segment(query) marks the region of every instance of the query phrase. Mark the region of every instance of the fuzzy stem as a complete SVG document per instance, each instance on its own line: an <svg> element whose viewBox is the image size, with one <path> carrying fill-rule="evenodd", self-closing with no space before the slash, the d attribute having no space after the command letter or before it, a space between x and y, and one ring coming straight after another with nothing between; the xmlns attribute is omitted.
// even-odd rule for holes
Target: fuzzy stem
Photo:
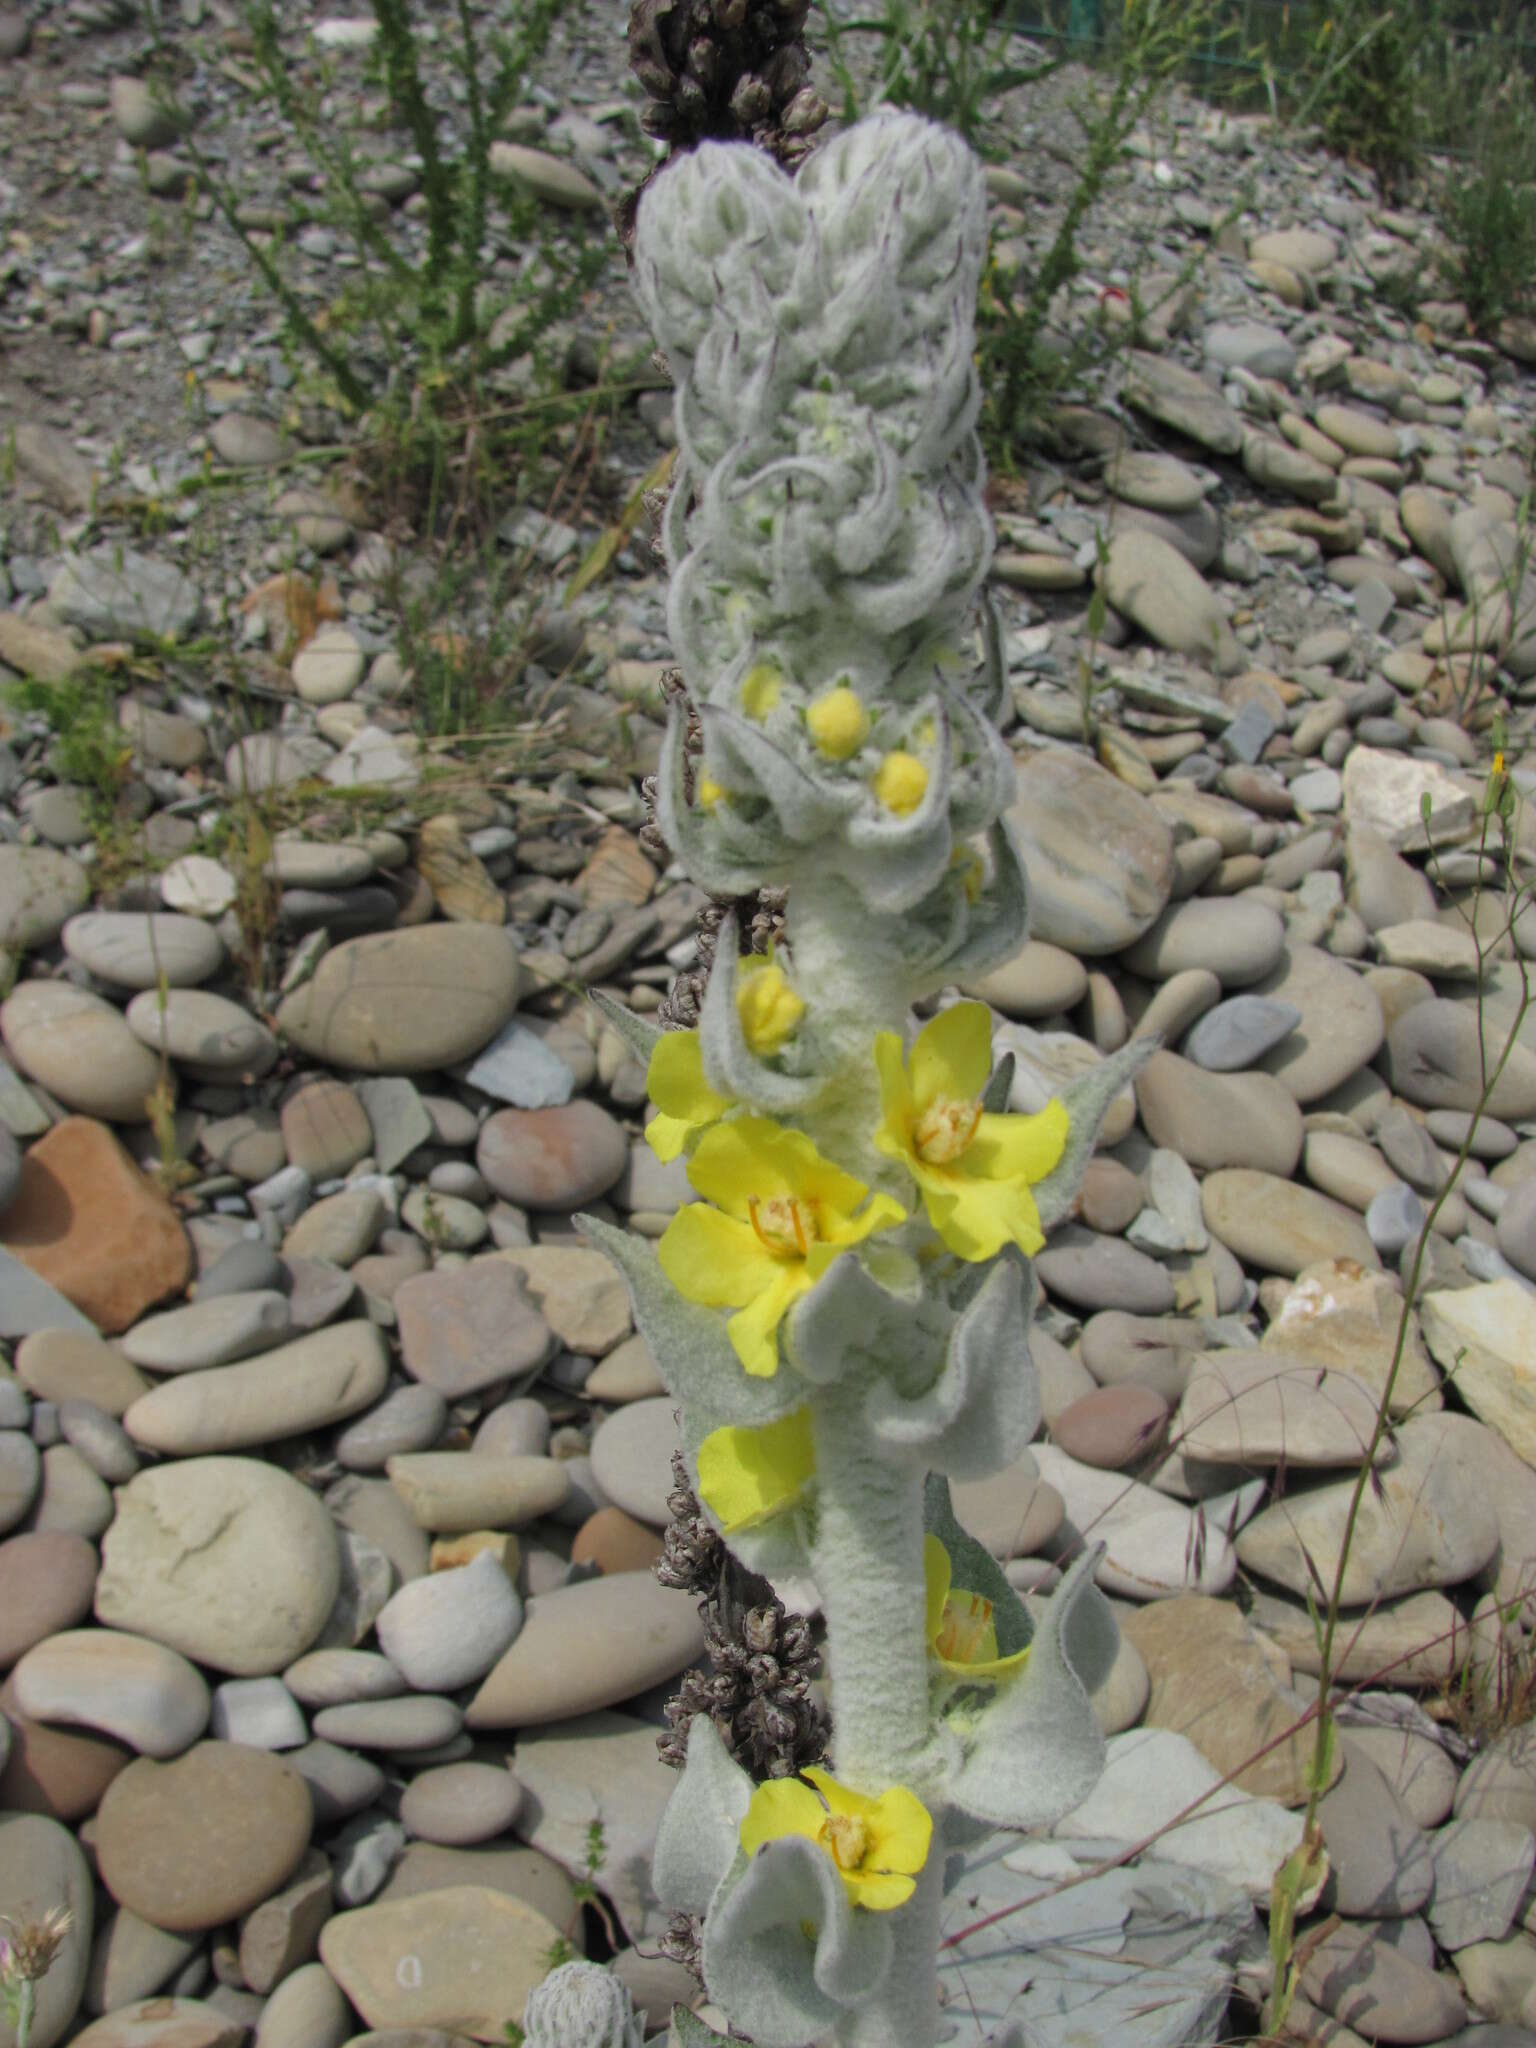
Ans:
<svg viewBox="0 0 1536 2048"><path fill-rule="evenodd" d="M812 1407L819 1510L812 1565L826 1620L833 1750L837 1777L854 1789L875 1796L918 1775L929 1739L921 1473L890 1465L871 1441L860 1411L862 1387L829 1389Z"/></svg>
<svg viewBox="0 0 1536 2048"><path fill-rule="evenodd" d="M913 1898L893 1916L894 1950L891 1968L875 1999L841 2021L833 2038L840 2048L927 2048L936 2040L938 2021L938 1979L936 1965L942 1897L943 1855L936 1840L924 1870L919 1874Z"/></svg>
<svg viewBox="0 0 1536 2048"><path fill-rule="evenodd" d="M16 2048L28 2048L36 2009L36 1984L30 1977L23 1976L20 1980L15 2014L15 2036Z"/></svg>

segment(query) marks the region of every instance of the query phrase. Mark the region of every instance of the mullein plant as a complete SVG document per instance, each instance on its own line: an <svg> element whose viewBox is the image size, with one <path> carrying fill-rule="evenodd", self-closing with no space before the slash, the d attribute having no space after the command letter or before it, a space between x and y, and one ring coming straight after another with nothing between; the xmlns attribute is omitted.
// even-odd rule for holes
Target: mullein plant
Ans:
<svg viewBox="0 0 1536 2048"><path fill-rule="evenodd" d="M937 1954L946 1865L990 1831L1046 1825L1086 1796L1103 1758L1089 1697L1115 1655L1115 1627L1082 1558L1033 1623L998 1565L955 1521L947 1482L994 1474L1025 1450L1039 1419L1027 1342L1034 1254L1070 1205L1103 1113L1141 1055L1132 1047L1035 1114L1010 1114L1011 1061L994 1066L986 1005L955 1000L912 1030L913 1005L1015 954L1026 936L1025 874L1001 815L1012 791L1012 761L992 722L1005 686L997 625L985 603L980 659L965 650L993 546L975 426L974 301L986 241L982 169L958 138L913 116L885 112L829 141L791 177L752 146L705 143L666 168L640 202L635 243L636 289L675 376L680 473L668 505L669 625L687 693L673 698L658 778L658 821L693 881L718 899L784 891L783 929L771 953L743 955L727 916L694 1030L670 1030L604 1005L648 1067L653 1151L683 1160L694 1191L656 1246L588 1217L582 1227L625 1271L642 1331L678 1404L689 1475L712 1524L750 1573L810 1578L824 1616L830 1711L827 1763L756 1781L707 1711L691 1719L684 1770L660 1827L653 1874L664 1904L702 1918L701 1967L710 1999L759 2048L926 2048L940 2036Z"/></svg>

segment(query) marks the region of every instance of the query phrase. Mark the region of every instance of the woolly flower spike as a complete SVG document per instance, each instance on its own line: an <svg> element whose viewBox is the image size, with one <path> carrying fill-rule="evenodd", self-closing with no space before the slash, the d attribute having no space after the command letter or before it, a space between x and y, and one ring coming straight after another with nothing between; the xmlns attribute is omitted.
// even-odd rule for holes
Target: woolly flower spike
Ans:
<svg viewBox="0 0 1536 2048"><path fill-rule="evenodd" d="M645 1126L645 1136L658 1160L667 1164L682 1153L697 1135L719 1119L730 1106L729 1100L710 1087L704 1076L698 1031L664 1032L653 1048L647 1070L647 1090L659 1113Z"/></svg>
<svg viewBox="0 0 1536 2048"><path fill-rule="evenodd" d="M796 1503L813 1480L814 1464L809 1412L802 1407L776 1423L758 1427L721 1427L704 1438L697 1453L698 1495L728 1537L772 1519Z"/></svg>
<svg viewBox="0 0 1536 2048"><path fill-rule="evenodd" d="M755 1377L772 1377L779 1363L778 1326L793 1302L810 1289L842 1251L905 1220L905 1211L890 1197L876 1193L858 1215L853 1214L869 1192L864 1184L823 1158L807 1136L761 1117L742 1116L705 1132L688 1166L689 1178L714 1207L690 1203L672 1221L657 1247L662 1270L687 1301L736 1309L727 1326L731 1343L746 1372Z"/></svg>
<svg viewBox="0 0 1536 2048"><path fill-rule="evenodd" d="M926 1636L931 1653L946 1673L959 1680L992 1681L1006 1679L1022 1669L1030 1654L1028 1646L1007 1657L999 1657L992 1601L980 1594L952 1587L952 1561L943 1543L930 1533L924 1541L924 1566L926 1597Z"/></svg>
<svg viewBox="0 0 1536 2048"><path fill-rule="evenodd" d="M643 2048L643 2028L626 1987L601 1966L578 1960L556 1968L528 1995L522 2019L526 2048Z"/></svg>
<svg viewBox="0 0 1536 2048"><path fill-rule="evenodd" d="M933 1826L931 1816L918 1798L903 1786L893 1787L874 1800L852 1791L823 1770L807 1766L800 1779L771 1780L757 1787L740 1828L740 1845L749 1857L770 1842L797 1835L813 1841L833 1859L852 1905L885 1912L904 1905L915 1890L915 1879L927 1860Z"/></svg>
<svg viewBox="0 0 1536 2048"><path fill-rule="evenodd" d="M880 1081L882 1120L875 1134L875 1146L889 1158L904 1161L921 1188L928 1219L950 1249L969 1262L986 1261L1011 1242L1030 1256L1040 1250L1045 1240L1030 1185L1045 1178L1061 1160L1068 1136L1068 1114L1058 1100L1034 1116L989 1114L980 1101L990 1074L990 1016L984 1004L962 1002L923 1026L904 1065L900 1040L895 1033L878 1033L873 1050Z"/></svg>

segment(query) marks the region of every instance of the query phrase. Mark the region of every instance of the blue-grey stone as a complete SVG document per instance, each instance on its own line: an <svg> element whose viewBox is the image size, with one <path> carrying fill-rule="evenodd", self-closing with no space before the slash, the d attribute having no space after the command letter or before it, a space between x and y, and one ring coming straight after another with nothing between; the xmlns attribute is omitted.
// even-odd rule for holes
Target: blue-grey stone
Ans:
<svg viewBox="0 0 1536 2048"><path fill-rule="evenodd" d="M1276 729L1276 721L1262 703L1251 700L1243 705L1221 735L1219 743L1232 759L1252 764L1257 762Z"/></svg>
<svg viewBox="0 0 1536 2048"><path fill-rule="evenodd" d="M1373 1244L1384 1259L1395 1259L1405 1246L1417 1238L1424 1225L1425 1211L1421 1198L1403 1182L1383 1190L1372 1199L1365 1213L1365 1226Z"/></svg>
<svg viewBox="0 0 1536 2048"><path fill-rule="evenodd" d="M61 1328L97 1335L96 1326L62 1295L11 1254L0 1247L0 1337L20 1337L40 1330Z"/></svg>
<svg viewBox="0 0 1536 2048"><path fill-rule="evenodd" d="M570 1100L575 1087L575 1076L565 1061L525 1024L512 1020L477 1057L465 1076L469 1084L519 1109L530 1110L561 1106Z"/></svg>
<svg viewBox="0 0 1536 2048"><path fill-rule="evenodd" d="M83 555L67 557L49 587L50 606L65 624L78 626L94 639L143 636L176 640L184 637L201 621L204 603L195 585L172 564L127 550L115 543L103 543Z"/></svg>
<svg viewBox="0 0 1536 2048"><path fill-rule="evenodd" d="M291 1284L291 1277L274 1250L260 1240L254 1239L232 1246L215 1260L197 1282L196 1297L199 1301L217 1297L251 1292L286 1291Z"/></svg>
<svg viewBox="0 0 1536 2048"><path fill-rule="evenodd" d="M392 1173L417 1147L430 1141L435 1126L413 1083L402 1075L356 1078L351 1085L363 1105L373 1131L373 1155L382 1174Z"/></svg>
<svg viewBox="0 0 1536 2048"><path fill-rule="evenodd" d="M1302 1013L1295 1005L1278 999L1242 993L1218 1004L1197 1021L1185 1038L1181 1050L1186 1058L1209 1072L1236 1072L1255 1067L1265 1054L1281 1043L1301 1023Z"/></svg>

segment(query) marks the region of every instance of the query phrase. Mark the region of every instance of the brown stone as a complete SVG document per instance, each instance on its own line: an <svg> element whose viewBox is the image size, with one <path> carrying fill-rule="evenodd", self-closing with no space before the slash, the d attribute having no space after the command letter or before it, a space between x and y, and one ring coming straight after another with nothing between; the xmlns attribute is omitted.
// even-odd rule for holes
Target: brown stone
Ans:
<svg viewBox="0 0 1536 2048"><path fill-rule="evenodd" d="M287 1163L301 1167L316 1181L340 1177L373 1150L372 1127L360 1098L346 1082L330 1077L318 1077L295 1089L281 1105L280 1119Z"/></svg>
<svg viewBox="0 0 1536 2048"><path fill-rule="evenodd" d="M649 901L657 882L657 871L633 835L622 826L613 826L602 835L575 882L588 907L637 907Z"/></svg>
<svg viewBox="0 0 1536 2048"><path fill-rule="evenodd" d="M1084 1172L1079 1193L1079 1207L1082 1220L1091 1228L1103 1234L1120 1235L1145 1205L1145 1198L1139 1178L1117 1160L1104 1157L1090 1160Z"/></svg>
<svg viewBox="0 0 1536 2048"><path fill-rule="evenodd" d="M571 1211L607 1192L618 1180L629 1162L629 1143L622 1126L598 1104L579 1098L558 1107L532 1110L505 1109L492 1115L481 1130L476 1157L478 1168L497 1193L520 1206L541 1210Z"/></svg>
<svg viewBox="0 0 1536 2048"><path fill-rule="evenodd" d="M36 1530L15 1536L0 1544L0 1670L7 1669L33 1645L58 1632L73 1628L91 1609L98 1564L95 1547L79 1535L59 1530Z"/></svg>
<svg viewBox="0 0 1536 2048"><path fill-rule="evenodd" d="M1169 1404L1152 1388L1128 1383L1117 1386L1100 1388L1079 1398L1057 1416L1051 1430L1052 1440L1070 1455L1085 1464L1117 1471L1141 1460L1162 1442L1170 1416Z"/></svg>
<svg viewBox="0 0 1536 2048"><path fill-rule="evenodd" d="M443 916L451 922L505 924L507 910L506 899L483 864L470 848L458 820L445 815L426 820L420 828L417 849L417 869L429 885Z"/></svg>
<svg viewBox="0 0 1536 2048"><path fill-rule="evenodd" d="M193 1271L193 1249L175 1209L138 1167L106 1126L87 1117L66 1117L32 1146L24 1158L20 1190L0 1222L0 1243L110 1335L125 1330L150 1307L183 1291Z"/></svg>
<svg viewBox="0 0 1536 2048"><path fill-rule="evenodd" d="M486 1258L457 1269L425 1272L405 1280L395 1290L394 1301L405 1368L415 1379L438 1389L450 1402L548 1362L558 1346L553 1331L531 1299L522 1273L500 1259Z"/></svg>
<svg viewBox="0 0 1536 2048"><path fill-rule="evenodd" d="M241 1923L239 1931L239 1961L246 1985L253 1991L266 1995L295 1969L315 1957L321 1929L333 1910L331 1865L322 1851L311 1848L286 1886L257 1906Z"/></svg>
<svg viewBox="0 0 1536 2048"><path fill-rule="evenodd" d="M97 2019L72 2038L90 2048L239 2048L249 2030L244 2021L200 2000L160 1995L120 2008Z"/></svg>
<svg viewBox="0 0 1536 2048"><path fill-rule="evenodd" d="M595 1563L605 1575L650 1570L664 1548L662 1535L617 1507L610 1506L599 1510L581 1525L572 1540L571 1559L573 1564Z"/></svg>
<svg viewBox="0 0 1536 2048"><path fill-rule="evenodd" d="M69 1824L95 1812L106 1789L132 1759L132 1751L102 1735L55 1729L24 1716L16 1702L13 1681L8 1678L0 1689L0 1710L10 1723L11 1747L5 1770L0 1775L0 1811L36 1812Z"/></svg>
<svg viewBox="0 0 1536 2048"><path fill-rule="evenodd" d="M314 1825L310 1793L302 1778L274 1754L235 1743L206 1740L166 1764L140 1757L116 1778L103 1798L97 1820L96 1847L102 1881L115 1899L153 1924L179 1933L203 1930L244 1915L282 1887L298 1868Z"/></svg>
<svg viewBox="0 0 1536 2048"><path fill-rule="evenodd" d="M1307 1799L1306 1775L1313 1749L1311 1725L1276 1742L1305 1713L1304 1703L1289 1689L1289 1665L1283 1654L1256 1633L1231 1603L1193 1593L1158 1601L1122 1616L1122 1628L1146 1663L1151 1685L1143 1723L1184 1734L1220 1773L1233 1772L1236 1785L1247 1792L1297 1806Z"/></svg>

